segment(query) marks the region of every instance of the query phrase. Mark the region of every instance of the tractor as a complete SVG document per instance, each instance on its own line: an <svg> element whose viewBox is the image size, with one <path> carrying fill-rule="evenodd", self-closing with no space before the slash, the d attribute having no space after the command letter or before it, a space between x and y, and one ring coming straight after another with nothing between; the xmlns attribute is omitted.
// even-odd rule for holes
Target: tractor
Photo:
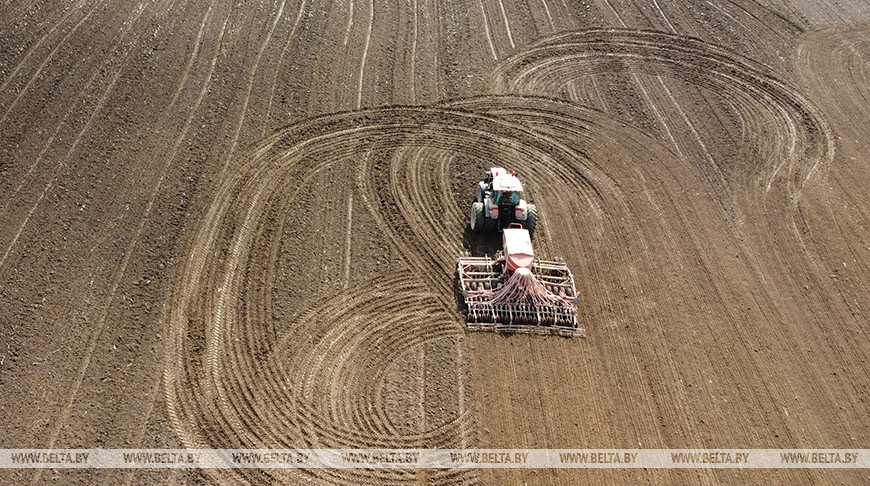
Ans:
<svg viewBox="0 0 870 486"><path fill-rule="evenodd" d="M470 229L476 233L501 231L513 224L518 224L533 235L537 224L537 211L536 206L521 198L524 187L523 182L517 177L516 172L509 172L505 169L500 167L494 167L488 170L483 180L478 183L477 188L476 200L472 203L470 214Z"/></svg>

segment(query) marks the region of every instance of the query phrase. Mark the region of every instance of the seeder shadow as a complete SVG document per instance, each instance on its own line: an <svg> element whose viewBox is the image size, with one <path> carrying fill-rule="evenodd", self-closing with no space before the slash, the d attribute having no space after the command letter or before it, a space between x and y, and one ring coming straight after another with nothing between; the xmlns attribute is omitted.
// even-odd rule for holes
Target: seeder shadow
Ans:
<svg viewBox="0 0 870 486"><path fill-rule="evenodd" d="M462 243L463 247L463 251L468 251L471 255L477 257L488 256L493 257L502 247L501 234L497 232L487 233L477 233L472 230L468 224L464 230ZM454 291L456 299L456 310L464 315L467 311L459 282L459 276L458 271L454 273Z"/></svg>
<svg viewBox="0 0 870 486"><path fill-rule="evenodd" d="M464 249L470 252L472 256L492 256L502 248L502 238L500 232L475 233L468 224L464 229L462 245Z"/></svg>

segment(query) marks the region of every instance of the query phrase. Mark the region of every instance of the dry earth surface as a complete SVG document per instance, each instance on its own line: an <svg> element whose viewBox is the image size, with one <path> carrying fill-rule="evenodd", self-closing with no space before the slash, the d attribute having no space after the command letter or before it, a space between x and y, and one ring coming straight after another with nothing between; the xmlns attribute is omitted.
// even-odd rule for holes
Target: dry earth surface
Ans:
<svg viewBox="0 0 870 486"><path fill-rule="evenodd" d="M870 5L864 0L345 0L56 0L2 0L0 12L0 448L484 447L491 448L867 448L870 443L870 195ZM565 257L577 279L584 339L466 332L452 291L454 260L464 245L481 252L492 246L464 230L473 182L492 163L518 169L526 176L543 221L536 241L539 253ZM805 470L355 470L47 470L3 470L4 484L283 483L685 484L858 483L870 481L867 471Z"/></svg>

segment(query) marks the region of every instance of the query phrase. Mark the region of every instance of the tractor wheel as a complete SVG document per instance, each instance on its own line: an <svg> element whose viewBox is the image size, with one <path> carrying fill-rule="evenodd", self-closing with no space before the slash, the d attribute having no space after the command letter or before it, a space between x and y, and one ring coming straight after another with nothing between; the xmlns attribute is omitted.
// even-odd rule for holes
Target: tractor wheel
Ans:
<svg viewBox="0 0 870 486"><path fill-rule="evenodd" d="M484 222L485 218L484 211L484 207L483 203L479 202L474 202L471 207L470 220L470 226L473 232L482 232L484 228Z"/></svg>
<svg viewBox="0 0 870 486"><path fill-rule="evenodd" d="M531 236L533 236L537 225L537 210L535 204L529 204L527 207L527 216L525 226Z"/></svg>

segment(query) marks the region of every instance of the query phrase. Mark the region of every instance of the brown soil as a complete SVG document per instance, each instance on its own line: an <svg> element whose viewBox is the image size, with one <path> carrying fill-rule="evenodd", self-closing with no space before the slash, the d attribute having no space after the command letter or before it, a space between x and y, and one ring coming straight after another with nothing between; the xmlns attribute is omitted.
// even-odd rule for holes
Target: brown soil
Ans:
<svg viewBox="0 0 870 486"><path fill-rule="evenodd" d="M0 358L0 448L69 448L463 447L520 448L867 448L870 443L870 264L870 168L870 7L864 0L707 2L607 0L362 1L12 0L0 3ZM454 260L463 247L491 248L465 230L474 181L492 163L522 171L541 214L536 251L565 258L576 277L585 339L466 332L452 293ZM2 483L242 482L567 484L588 483L859 483L870 479L862 470L510 470L452 471L322 470L240 470L5 470Z"/></svg>

